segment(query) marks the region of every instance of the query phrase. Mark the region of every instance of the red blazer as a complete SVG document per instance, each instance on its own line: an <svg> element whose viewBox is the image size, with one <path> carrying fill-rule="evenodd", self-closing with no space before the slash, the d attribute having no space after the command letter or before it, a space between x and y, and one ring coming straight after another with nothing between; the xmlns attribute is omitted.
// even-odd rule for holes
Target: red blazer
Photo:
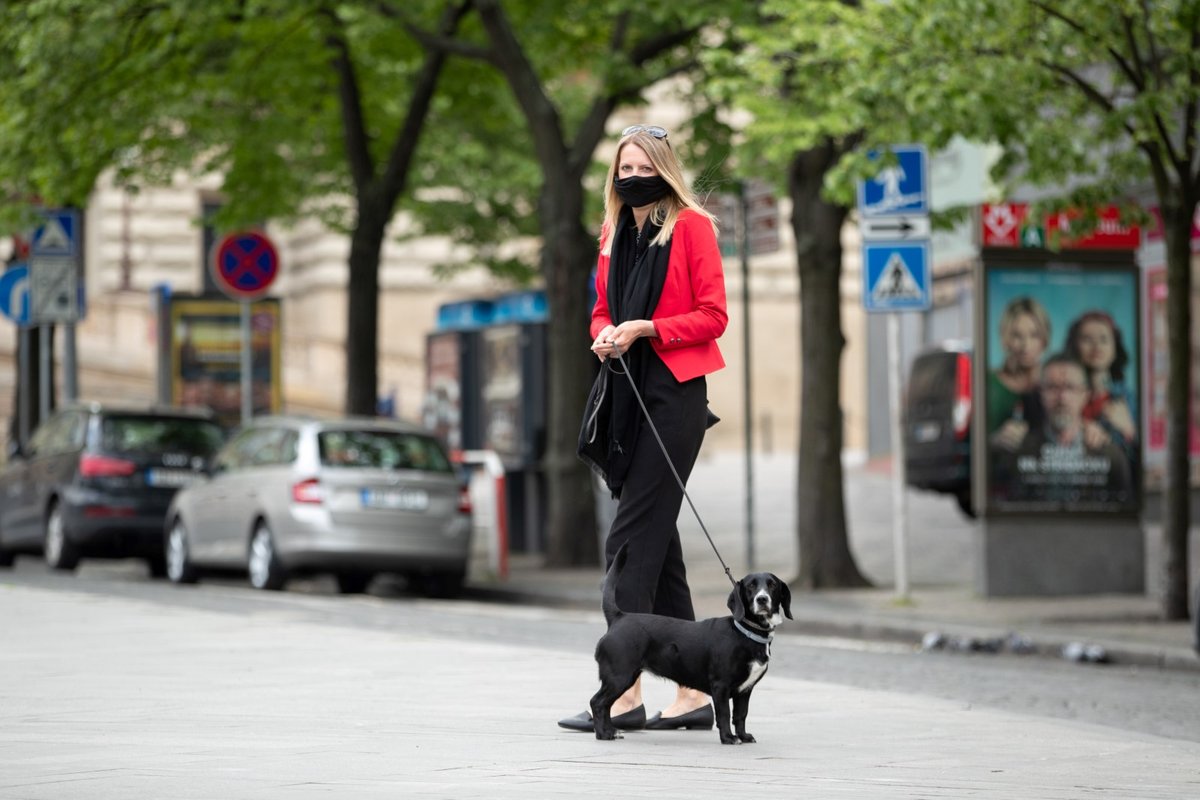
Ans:
<svg viewBox="0 0 1200 800"><path fill-rule="evenodd" d="M726 365L715 340L725 332L728 317L721 256L713 227L708 217L686 208L680 213L673 231L668 267L661 296L652 318L658 337L649 339L652 345L676 379L681 382L714 372ZM607 301L607 283L610 258L602 254L598 259L596 279L597 301L592 313L591 335L594 340L604 327L612 324Z"/></svg>

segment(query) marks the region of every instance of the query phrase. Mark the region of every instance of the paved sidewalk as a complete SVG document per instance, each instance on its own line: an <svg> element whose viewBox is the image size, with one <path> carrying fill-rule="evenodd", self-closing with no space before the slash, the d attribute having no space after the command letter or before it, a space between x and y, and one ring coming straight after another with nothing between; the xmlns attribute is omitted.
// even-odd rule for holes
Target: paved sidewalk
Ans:
<svg viewBox="0 0 1200 800"><path fill-rule="evenodd" d="M1027 649L1039 655L1194 670L1200 670L1191 623L1161 621L1156 598L1161 551L1159 528L1147 525L1147 595L984 599L974 592L977 525L960 513L951 497L911 490L907 493L910 596L902 603L895 590L890 477L886 460L846 470L846 500L851 546L859 567L877 588L795 593L792 610L796 619L781 631L886 639L942 648L1008 652ZM689 483L689 494L722 555L737 578L747 571L744 458L734 452L702 456ZM798 559L794 537L796 460L790 455L763 456L755 461L755 568L774 572L787 579L795 575ZM478 595L509 601L586 608L599 607L600 569L547 569L540 556L519 554L512 557L507 581L473 575L469 585ZM686 502L679 522L698 616L724 615L729 583ZM1200 544L1193 530L1193 581L1200 575Z"/></svg>

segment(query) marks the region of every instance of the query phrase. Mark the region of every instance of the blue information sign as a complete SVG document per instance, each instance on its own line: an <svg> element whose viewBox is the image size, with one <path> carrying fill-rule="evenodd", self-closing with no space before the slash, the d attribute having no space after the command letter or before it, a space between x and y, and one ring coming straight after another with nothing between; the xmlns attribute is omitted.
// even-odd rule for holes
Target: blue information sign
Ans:
<svg viewBox="0 0 1200 800"><path fill-rule="evenodd" d="M77 257L80 251L79 244L80 225L78 211L70 209L50 209L42 212L43 224L35 229L30 241L32 257L50 256L55 257Z"/></svg>
<svg viewBox="0 0 1200 800"><path fill-rule="evenodd" d="M863 218L902 215L928 214L930 210L928 190L927 159L926 150L923 145L896 145L891 148L896 157L896 163L883 167L873 178L858 182L858 211ZM868 156L874 160L883 160L883 153L873 152Z"/></svg>
<svg viewBox="0 0 1200 800"><path fill-rule="evenodd" d="M863 247L864 308L869 312L927 310L931 307L929 245L925 242L864 242Z"/></svg>

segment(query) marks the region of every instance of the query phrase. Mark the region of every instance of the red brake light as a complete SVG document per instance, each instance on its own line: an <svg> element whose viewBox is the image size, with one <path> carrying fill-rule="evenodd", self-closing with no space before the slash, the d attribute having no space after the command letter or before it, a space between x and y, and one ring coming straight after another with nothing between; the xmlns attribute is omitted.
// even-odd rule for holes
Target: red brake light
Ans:
<svg viewBox="0 0 1200 800"><path fill-rule="evenodd" d="M293 484L292 489L292 500L297 503L316 504L322 503L324 499L324 493L317 478L310 478Z"/></svg>
<svg viewBox="0 0 1200 800"><path fill-rule="evenodd" d="M960 440L965 440L970 432L970 424L972 400L971 389L971 366L970 357L964 353L959 353L957 357L957 367L955 399L952 416L956 438Z"/></svg>
<svg viewBox="0 0 1200 800"><path fill-rule="evenodd" d="M473 508L468 487L464 486L460 488L458 503L458 512L465 514L472 514Z"/></svg>
<svg viewBox="0 0 1200 800"><path fill-rule="evenodd" d="M89 478L102 477L125 477L133 475L137 469L136 464L127 460L92 454L85 454L80 457L79 470L81 477Z"/></svg>

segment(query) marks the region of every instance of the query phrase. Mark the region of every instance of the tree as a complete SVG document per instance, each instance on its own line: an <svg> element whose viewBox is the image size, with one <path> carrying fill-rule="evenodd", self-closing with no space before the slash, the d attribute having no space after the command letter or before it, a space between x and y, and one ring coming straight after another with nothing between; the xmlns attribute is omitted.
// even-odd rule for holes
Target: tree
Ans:
<svg viewBox="0 0 1200 800"><path fill-rule="evenodd" d="M0 126L0 193L10 198L37 195L53 205L83 205L102 170L115 166L121 183L168 182L175 170L222 172L227 203L216 220L231 227L268 219L284 220L315 211L350 237L345 411L373 415L377 396L379 258L386 228L407 188L420 138L446 58L442 48L418 45L384 7L313 0L267 0L249 5L241 0L89 3L85 0L25 0L0 10L0 66L6 67L0 103L12 112ZM448 40L470 7L466 0L429 0L405 5L406 18L429 25Z"/></svg>
<svg viewBox="0 0 1200 800"><path fill-rule="evenodd" d="M1189 415L1191 388L1191 223L1200 199L1200 147L1197 124L1200 101L1200 3L1196 0L1118 0L1105 4L1078 0L870 0L851 23L840 28L843 48L854 53L852 85L864 96L883 94L903 99L906 115L891 120L886 133L899 137L941 140L953 133L1002 145L1006 152L996 176L1056 188L1062 201L1085 209L1116 199L1133 205L1141 191L1149 185L1163 218L1167 256L1169 361L1168 398L1168 448L1164 519L1165 540L1163 614L1169 620L1187 618L1188 537L1190 520Z"/></svg>
<svg viewBox="0 0 1200 800"><path fill-rule="evenodd" d="M845 196L826 193L827 176L861 141L871 117L868 109L843 98L839 89L843 68L829 41L829 28L840 24L847 7L841 2L764 2L761 18L735 31L744 47L710 53L710 70L723 77L716 89L726 101L753 115L741 141L742 173L781 177L792 207L790 220L795 238L801 302L800 353L801 384L797 484L798 586L813 589L868 585L849 548L841 457L844 425L840 402L841 356L845 343L841 320L842 229L852 206Z"/></svg>
<svg viewBox="0 0 1200 800"><path fill-rule="evenodd" d="M598 561L594 538L595 521L590 474L575 454L582 404L594 372L588 357L588 278L596 257L596 234L583 221L590 191L585 183L610 116L621 103L638 103L645 88L696 67L701 26L715 25L729 13L723 4L713 2L653 5L617 0L565 4L528 1L473 0L483 30L479 40L468 43L445 42L427 34L422 40L494 66L505 78L527 124L541 178L536 210L542 242L540 261L550 312L548 335L548 432L543 465L546 478L548 562L557 565L590 565Z"/></svg>

